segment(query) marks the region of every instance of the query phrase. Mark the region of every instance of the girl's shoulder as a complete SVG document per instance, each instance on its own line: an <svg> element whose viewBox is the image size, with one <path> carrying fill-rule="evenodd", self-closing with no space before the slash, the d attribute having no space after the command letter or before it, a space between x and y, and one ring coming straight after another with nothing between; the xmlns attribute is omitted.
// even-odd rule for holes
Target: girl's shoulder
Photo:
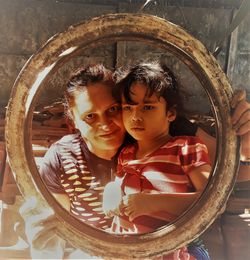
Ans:
<svg viewBox="0 0 250 260"><path fill-rule="evenodd" d="M123 146L123 148L120 153L120 154L124 154L135 153L135 152L137 148L137 144L135 143L133 144L126 145L124 148Z"/></svg>
<svg viewBox="0 0 250 260"><path fill-rule="evenodd" d="M199 144L203 144L203 143L198 137L194 136L186 136L182 135L184 136L176 136L171 138L166 144L166 146L172 146L174 145L179 146L192 145Z"/></svg>

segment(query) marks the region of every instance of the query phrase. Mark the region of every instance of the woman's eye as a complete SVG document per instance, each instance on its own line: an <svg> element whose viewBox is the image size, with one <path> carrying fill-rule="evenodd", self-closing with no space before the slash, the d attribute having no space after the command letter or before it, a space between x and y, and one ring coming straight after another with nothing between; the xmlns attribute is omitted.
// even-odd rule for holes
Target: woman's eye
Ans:
<svg viewBox="0 0 250 260"><path fill-rule="evenodd" d="M112 113L115 112L119 111L120 110L120 106L116 105L118 106L113 106L109 108L108 112Z"/></svg>
<svg viewBox="0 0 250 260"><path fill-rule="evenodd" d="M94 121L95 117L95 115L93 114L89 114L85 116L84 120L88 122L90 121Z"/></svg>
<svg viewBox="0 0 250 260"><path fill-rule="evenodd" d="M108 109L106 113L108 116L115 116L119 114L120 110L120 106L116 105L117 106L113 106Z"/></svg>
<svg viewBox="0 0 250 260"><path fill-rule="evenodd" d="M145 110L153 110L154 108L155 107L150 105L146 105L142 108Z"/></svg>

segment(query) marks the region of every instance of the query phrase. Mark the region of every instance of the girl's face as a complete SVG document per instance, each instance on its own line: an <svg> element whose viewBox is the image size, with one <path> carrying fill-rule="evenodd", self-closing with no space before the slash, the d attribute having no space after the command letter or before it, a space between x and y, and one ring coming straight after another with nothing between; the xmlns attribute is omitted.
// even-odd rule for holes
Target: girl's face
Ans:
<svg viewBox="0 0 250 260"><path fill-rule="evenodd" d="M90 151L100 157L105 158L112 157L117 151L123 142L124 138L125 132L121 116L120 106L113 97L111 92L111 88L101 83L95 83L88 86L82 91L76 91L75 94L74 105L71 109L75 123L87 145Z"/></svg>
<svg viewBox="0 0 250 260"><path fill-rule="evenodd" d="M138 141L152 141L157 139L168 134L169 130L169 126L170 122L174 120L176 116L175 111L167 111L167 105L165 99L162 97L158 98L155 93L151 96L146 95L147 91L147 86L140 82L134 82L131 86L131 98L134 104L128 104L123 96L122 99L122 116L124 125L126 130L132 137Z"/></svg>

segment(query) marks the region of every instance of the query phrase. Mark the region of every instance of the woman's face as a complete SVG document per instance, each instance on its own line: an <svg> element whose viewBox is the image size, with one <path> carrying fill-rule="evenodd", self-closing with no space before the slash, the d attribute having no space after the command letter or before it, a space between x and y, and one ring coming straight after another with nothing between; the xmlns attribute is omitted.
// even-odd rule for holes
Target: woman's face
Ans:
<svg viewBox="0 0 250 260"><path fill-rule="evenodd" d="M90 151L101 158L110 159L117 151L123 142L125 134L125 129L123 125L120 108L120 106L112 95L111 88L103 83L94 83L89 85L81 91L74 91L75 100L74 105L71 109L75 123L87 145Z"/></svg>

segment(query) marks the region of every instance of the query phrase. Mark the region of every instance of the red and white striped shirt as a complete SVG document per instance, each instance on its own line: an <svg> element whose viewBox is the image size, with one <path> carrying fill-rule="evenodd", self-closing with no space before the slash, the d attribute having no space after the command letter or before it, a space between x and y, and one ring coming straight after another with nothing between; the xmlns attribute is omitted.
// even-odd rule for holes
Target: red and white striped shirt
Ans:
<svg viewBox="0 0 250 260"><path fill-rule="evenodd" d="M164 145L150 154L140 159L136 159L137 144L126 146L121 152L118 159L117 176L120 177L122 191L127 195L137 193L154 191L158 193L187 193L195 190L189 178L189 173L195 168L206 164L210 164L207 147L196 137L188 136L180 136L172 138ZM133 223L136 227L138 233L142 233L151 231L154 229L167 224L176 217L165 212L159 212L159 215L154 217L146 216L142 216L135 219ZM121 217L118 221L127 228L129 227L128 219L126 217ZM162 213L164 216L160 216Z"/></svg>

